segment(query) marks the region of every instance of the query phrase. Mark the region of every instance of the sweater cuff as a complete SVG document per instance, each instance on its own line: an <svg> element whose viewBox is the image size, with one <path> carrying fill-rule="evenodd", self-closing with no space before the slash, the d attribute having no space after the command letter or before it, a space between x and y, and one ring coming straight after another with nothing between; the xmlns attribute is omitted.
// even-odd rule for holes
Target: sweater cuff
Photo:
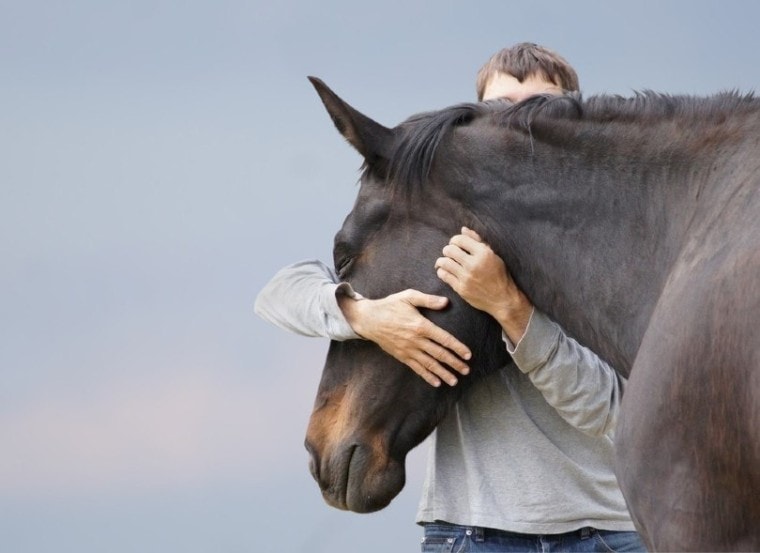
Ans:
<svg viewBox="0 0 760 553"><path fill-rule="evenodd" d="M508 351L519 369L524 373L528 373L544 365L548 360L552 352L556 349L561 333L560 328L546 315L534 308L525 333L516 346L512 345L510 341L504 336Z"/></svg>
<svg viewBox="0 0 760 553"><path fill-rule="evenodd" d="M356 299L363 299L363 297L352 288L350 284L346 282L327 285L322 288L321 293L327 296L319 304L324 306L323 319L328 335L334 340L341 341L361 338L353 329L348 322L339 306L337 299L339 296L344 295Z"/></svg>

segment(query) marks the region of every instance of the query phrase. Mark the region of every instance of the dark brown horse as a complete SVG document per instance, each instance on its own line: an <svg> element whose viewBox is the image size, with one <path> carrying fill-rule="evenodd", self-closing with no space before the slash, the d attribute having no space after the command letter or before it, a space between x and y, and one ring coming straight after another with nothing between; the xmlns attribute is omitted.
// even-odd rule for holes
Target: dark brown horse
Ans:
<svg viewBox="0 0 760 553"><path fill-rule="evenodd" d="M317 79L312 80L336 127L366 160L356 204L335 239L335 265L341 276L368 297L381 297L408 287L451 297L451 308L427 315L469 345L474 353L472 379L509 363L496 323L468 306L436 278L432 265L444 244L463 224L476 230L506 262L517 282L537 307L558 321L568 332L630 378L616 435L619 480L636 525L650 548L666 550L759 550L760 538L760 100L727 92L710 98L676 97L648 93L629 98L535 97L513 106L500 102L461 105L417 116L390 130L351 108ZM462 387L434 389L368 341L332 342L307 434L312 471L330 505L363 513L385 507L404 485L404 456L433 430L462 392Z"/></svg>

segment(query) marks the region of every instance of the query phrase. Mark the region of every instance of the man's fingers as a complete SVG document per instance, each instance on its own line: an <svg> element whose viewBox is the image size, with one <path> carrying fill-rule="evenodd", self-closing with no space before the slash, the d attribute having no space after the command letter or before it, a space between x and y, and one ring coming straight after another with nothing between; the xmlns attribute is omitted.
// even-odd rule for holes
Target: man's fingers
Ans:
<svg viewBox="0 0 760 553"><path fill-rule="evenodd" d="M453 246L460 248L465 254L472 254L485 245L483 242L467 234L459 234L453 236L444 250Z"/></svg>
<svg viewBox="0 0 760 553"><path fill-rule="evenodd" d="M456 377L433 358L428 357L421 360L410 360L408 366L417 374L421 377L429 384L435 387L439 387L444 382L451 386L455 386L458 382Z"/></svg>
<svg viewBox="0 0 760 553"><path fill-rule="evenodd" d="M430 340L448 350L452 351L462 359L468 359L472 356L469 348L449 333L426 318L420 316L421 320L421 324L418 331L419 335ZM448 299L444 296L437 296L426 294L413 290L407 290L408 301L416 307L423 307L431 309L440 309L448 304ZM456 365L451 365L458 370L465 367L461 361ZM448 364L450 364L448 355L446 359L435 356L440 360ZM453 354L450 358L454 359Z"/></svg>
<svg viewBox="0 0 760 553"><path fill-rule="evenodd" d="M458 372L463 375L468 374L470 370L468 365L462 361L462 359L447 349L433 342L431 342L428 348L428 353L432 358Z"/></svg>
<svg viewBox="0 0 760 553"><path fill-rule="evenodd" d="M429 321L429 327L426 332L427 336L433 343L438 345L446 353L452 352L462 359L467 360L471 358L471 351L467 346L445 330ZM445 359L440 359L451 366L457 367Z"/></svg>
<svg viewBox="0 0 760 553"><path fill-rule="evenodd" d="M442 270L450 274L455 278L457 278L461 272L462 266L448 257L441 257L436 260L435 265L434 265L436 269Z"/></svg>
<svg viewBox="0 0 760 553"><path fill-rule="evenodd" d="M452 241L442 249L442 253L445 259L449 259L450 262L455 262L460 265L464 265L470 255L470 251L457 244L454 244L453 241L457 236L451 238Z"/></svg>
<svg viewBox="0 0 760 553"><path fill-rule="evenodd" d="M429 371L418 362L416 361L411 361L407 364L413 371L429 384L435 387L440 387L442 383L440 379L433 373Z"/></svg>
<svg viewBox="0 0 760 553"><path fill-rule="evenodd" d="M423 378L427 381L434 379L445 382L451 386L455 386L458 382L457 377L432 357L427 357L415 363L424 370Z"/></svg>
<svg viewBox="0 0 760 553"><path fill-rule="evenodd" d="M468 236L474 240L479 242L483 242L483 241L479 234L473 230L468 228L469 227L462 227L461 229L461 233L466 236Z"/></svg>
<svg viewBox="0 0 760 553"><path fill-rule="evenodd" d="M450 334L431 322L427 323L416 339L418 343L413 349L417 352L413 356L402 361L427 382L434 386L440 386L442 381L452 386L459 383L454 371L466 376L470 371L470 367L461 359L469 359L471 354L469 349ZM401 360L400 356L394 355L397 359Z"/></svg>

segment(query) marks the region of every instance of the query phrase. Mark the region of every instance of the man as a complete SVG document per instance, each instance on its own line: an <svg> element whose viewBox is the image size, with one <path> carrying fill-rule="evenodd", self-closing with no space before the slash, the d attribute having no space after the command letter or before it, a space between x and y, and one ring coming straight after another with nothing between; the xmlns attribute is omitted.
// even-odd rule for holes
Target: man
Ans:
<svg viewBox="0 0 760 553"><path fill-rule="evenodd" d="M533 307L529 299L516 286L502 260L472 230L464 228L448 244L435 264L436 274L470 304L490 314L503 327L506 346L516 364L476 382L435 430L417 522L425 526L422 551L541 551L545 546L557 551L643 551L614 476L612 432L616 424L624 382L608 364L570 338L554 323ZM470 350L456 338L420 315L418 308L442 309L447 299L410 290L375 300L363 299L348 283L339 283L333 271L319 262L305 262L282 269L257 297L256 313L283 328L307 335L325 336L338 340L365 338L373 341L433 385L457 385L457 373L466 374ZM567 62L555 53L534 44L523 43L496 53L479 71L477 88L479 100L503 98L516 102L535 94L557 94L578 89L577 75Z"/></svg>

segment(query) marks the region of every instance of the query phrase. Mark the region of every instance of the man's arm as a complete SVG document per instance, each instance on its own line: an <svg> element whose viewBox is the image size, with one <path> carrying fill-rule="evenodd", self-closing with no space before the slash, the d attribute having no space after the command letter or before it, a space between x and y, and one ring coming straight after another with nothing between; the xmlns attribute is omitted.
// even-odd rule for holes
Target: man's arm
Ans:
<svg viewBox="0 0 760 553"><path fill-rule="evenodd" d="M358 296L347 283L339 283L336 275L328 266L318 260L310 260L289 265L278 271L258 294L254 306L255 313L265 320L285 330L306 336L325 337L340 341L359 337L349 324L338 305L337 296Z"/></svg>
<svg viewBox="0 0 760 553"><path fill-rule="evenodd" d="M399 361L407 365L431 385L438 386L444 381L453 386L458 382L452 370L466 375L470 370L463 360L471 357L469 349L450 334L420 314L417 308L442 309L447 305L447 298L408 290L376 300L365 299L346 282L340 283L332 270L320 261L306 261L282 268L262 290L256 299L255 312L264 319L282 328L302 335L327 337L334 340L364 338L374 342Z"/></svg>
<svg viewBox="0 0 760 553"><path fill-rule="evenodd" d="M525 333L516 348L508 340L507 347L519 370L527 375L546 400L569 424L590 435L599 436L610 433L617 424L625 381L616 371L593 352L565 334L562 328L539 311L535 310Z"/></svg>
<svg viewBox="0 0 760 553"><path fill-rule="evenodd" d="M454 236L443 251L443 256L436 261L437 274L471 305L491 315L502 326L509 351L519 369L526 373L545 398L568 423L591 435L604 435L614 428L618 415L624 380L606 363L590 350L568 337L558 325L536 310L512 279L504 263L474 231L463 227L462 234Z"/></svg>

